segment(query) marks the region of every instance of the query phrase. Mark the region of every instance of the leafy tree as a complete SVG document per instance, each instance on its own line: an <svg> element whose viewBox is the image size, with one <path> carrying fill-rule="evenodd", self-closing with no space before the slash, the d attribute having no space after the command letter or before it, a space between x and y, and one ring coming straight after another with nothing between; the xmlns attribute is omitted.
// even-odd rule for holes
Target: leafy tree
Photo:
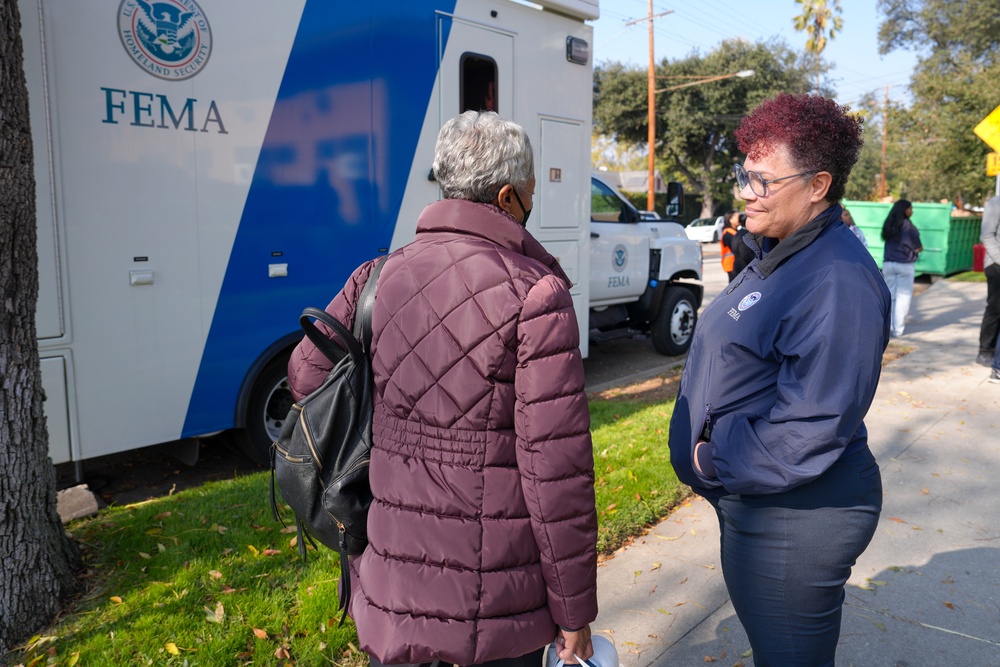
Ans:
<svg viewBox="0 0 1000 667"><path fill-rule="evenodd" d="M865 142L858 160L853 169L847 185L845 199L878 201L881 191L883 135L887 137L885 158L886 196L897 199L907 194L907 181L898 166L906 164L909 143L902 138L912 125L912 116L909 110L897 103L890 100L887 105L881 94L867 93L851 111L864 117L864 132Z"/></svg>
<svg viewBox="0 0 1000 667"><path fill-rule="evenodd" d="M967 0L961 3L948 0L879 0L879 9L884 16L879 33L880 52L887 53L900 47L921 52L911 86L913 104L897 134L906 148L906 160L897 166L908 198L935 200L946 198L961 203L978 204L993 190L993 181L985 175L985 156L991 149L972 132L973 128L1000 103L1000 14L995 0Z"/></svg>
<svg viewBox="0 0 1000 667"><path fill-rule="evenodd" d="M736 146L733 132L743 115L762 101L783 91L801 93L809 89L809 72L798 56L779 40L758 43L731 40L723 42L707 55L694 54L675 62L663 61L656 68L657 79L665 88L704 77L727 75L743 70L754 70L755 76L743 78L734 77L660 93L656 97L656 123L658 139L655 147L657 162L671 178L682 182L688 190L699 195L702 203L702 218L713 215L720 204L727 205L733 200L732 165L743 158ZM610 62L596 68L594 79L594 131L634 146L643 145L647 142L647 70Z"/></svg>
<svg viewBox="0 0 1000 667"><path fill-rule="evenodd" d="M616 171L632 171L645 170L648 165L647 153L623 142L618 142L606 135L594 134L591 147L591 164L594 169L605 168Z"/></svg>
<svg viewBox="0 0 1000 667"><path fill-rule="evenodd" d="M0 554L0 665L12 644L50 621L58 609L61 597L75 588L72 567L78 557L61 524L56 509L55 471L49 460L36 336L35 315L38 287L35 206L32 147L29 127L28 98L23 70L18 6L14 0L0 0L0 255L4 258L0 265L0 380Z"/></svg>
<svg viewBox="0 0 1000 667"><path fill-rule="evenodd" d="M840 15L842 11L839 0L832 0L832 7L829 0L794 0L801 8L803 13L793 18L793 25L796 31L805 31L808 36L806 44L806 51L812 55L816 79L815 91L820 91L821 55L829 39L834 39L841 30L843 25L843 21Z"/></svg>

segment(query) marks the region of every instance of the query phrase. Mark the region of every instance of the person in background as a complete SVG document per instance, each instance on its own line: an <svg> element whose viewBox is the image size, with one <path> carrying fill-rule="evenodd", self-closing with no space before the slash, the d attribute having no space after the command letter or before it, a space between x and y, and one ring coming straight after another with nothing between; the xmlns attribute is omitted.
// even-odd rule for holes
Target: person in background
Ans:
<svg viewBox="0 0 1000 667"><path fill-rule="evenodd" d="M491 112L468 111L444 123L436 143L433 171L445 199L427 205L418 219L415 240L387 257L378 281L372 317L371 359L375 385L370 480L373 498L368 517L368 548L350 563L353 594L349 611L372 665L439 663L499 667L539 667L545 645L556 641L559 658L571 662L593 656L590 625L596 616L597 527L592 446L578 328L568 278L558 263L526 229L535 186L533 152L525 130ZM320 385L331 365L307 338L294 350L289 366L289 384L297 401ZM360 266L326 310L350 328L359 295L375 262Z"/></svg>
<svg viewBox="0 0 1000 667"><path fill-rule="evenodd" d="M745 243L744 238L749 233L745 225L746 217L745 213L740 213L739 224L736 234L728 237L730 245L735 257L734 261L733 270L730 274L730 282L732 282L755 257L754 253L750 246Z"/></svg>
<svg viewBox="0 0 1000 667"><path fill-rule="evenodd" d="M844 208L842 212L841 219L861 242L867 249L867 241L864 233L855 223L848 209Z"/></svg>
<svg viewBox="0 0 1000 667"><path fill-rule="evenodd" d="M864 418L874 397L889 336L890 297L871 254L858 252L856 237L841 222L840 200L862 146L862 119L832 101L818 96L782 94L761 104L742 120L735 136L746 161L733 167L741 198L746 202L748 237L757 258L704 309L694 333L670 424L669 443L671 462L679 479L707 498L719 516L722 570L735 612L746 630L757 667L833 667L840 632L845 586L856 560L873 537L883 501L879 468L869 448Z"/></svg>
<svg viewBox="0 0 1000 667"><path fill-rule="evenodd" d="M906 200L898 200L893 205L883 225L881 235L885 243L883 260L882 273L892 298L892 319L891 334L895 337L903 336L905 324L912 298L915 272L915 264L922 249L919 232L910 219L913 211L911 203Z"/></svg>
<svg viewBox="0 0 1000 667"><path fill-rule="evenodd" d="M740 211L732 210L725 215L725 224L720 241L720 250L722 267L729 277L730 282L734 279L735 254L730 242L735 236L740 225Z"/></svg>
<svg viewBox="0 0 1000 667"><path fill-rule="evenodd" d="M981 242L985 247L984 271L987 281L987 301L983 317L980 334L979 354L976 360L979 364L992 367L989 383L1000 383L1000 350L997 345L1000 328L1000 197L993 197L985 203L981 228Z"/></svg>

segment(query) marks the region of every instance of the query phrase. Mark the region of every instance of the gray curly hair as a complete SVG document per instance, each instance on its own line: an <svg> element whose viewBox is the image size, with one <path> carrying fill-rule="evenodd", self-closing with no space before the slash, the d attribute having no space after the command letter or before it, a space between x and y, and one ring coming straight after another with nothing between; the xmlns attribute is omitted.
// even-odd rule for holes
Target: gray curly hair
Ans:
<svg viewBox="0 0 1000 667"><path fill-rule="evenodd" d="M467 111L446 122L439 133L435 149L433 171L445 199L460 199L484 203L494 203L501 187L510 183L517 191L524 192L534 170L532 147L527 134L521 126L503 119L492 111Z"/></svg>

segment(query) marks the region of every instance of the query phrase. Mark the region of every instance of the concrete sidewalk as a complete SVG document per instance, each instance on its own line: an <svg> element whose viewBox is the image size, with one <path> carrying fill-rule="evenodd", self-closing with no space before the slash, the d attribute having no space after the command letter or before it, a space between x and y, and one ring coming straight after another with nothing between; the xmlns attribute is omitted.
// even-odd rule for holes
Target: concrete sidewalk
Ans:
<svg viewBox="0 0 1000 667"><path fill-rule="evenodd" d="M884 368L877 395L867 418L871 447L881 465L885 496L881 521L874 540L854 569L848 587L837 665L902 667L1000 664L1000 431L1000 385L985 382L990 370L975 364L986 284L939 282L914 299L905 336L898 341L914 350ZM598 578L600 613L593 629L615 639L623 667L690 665L754 665L746 637L728 599L719 562L718 524L710 505L698 497L676 511L650 532L600 566Z"/></svg>

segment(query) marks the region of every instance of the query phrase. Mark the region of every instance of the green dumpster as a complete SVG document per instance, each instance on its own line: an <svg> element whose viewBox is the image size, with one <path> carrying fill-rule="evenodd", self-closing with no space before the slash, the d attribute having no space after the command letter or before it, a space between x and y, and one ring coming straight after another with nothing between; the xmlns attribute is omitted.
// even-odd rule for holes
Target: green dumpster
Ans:
<svg viewBox="0 0 1000 667"><path fill-rule="evenodd" d="M916 273L946 276L971 269L973 264L973 245L979 241L981 217L951 217L952 204L914 202L911 220L919 231L923 248L915 267ZM883 260L884 243L881 237L882 226L891 208L891 203L860 201L842 201L843 206L849 210L855 222L865 234L869 250L880 268Z"/></svg>

